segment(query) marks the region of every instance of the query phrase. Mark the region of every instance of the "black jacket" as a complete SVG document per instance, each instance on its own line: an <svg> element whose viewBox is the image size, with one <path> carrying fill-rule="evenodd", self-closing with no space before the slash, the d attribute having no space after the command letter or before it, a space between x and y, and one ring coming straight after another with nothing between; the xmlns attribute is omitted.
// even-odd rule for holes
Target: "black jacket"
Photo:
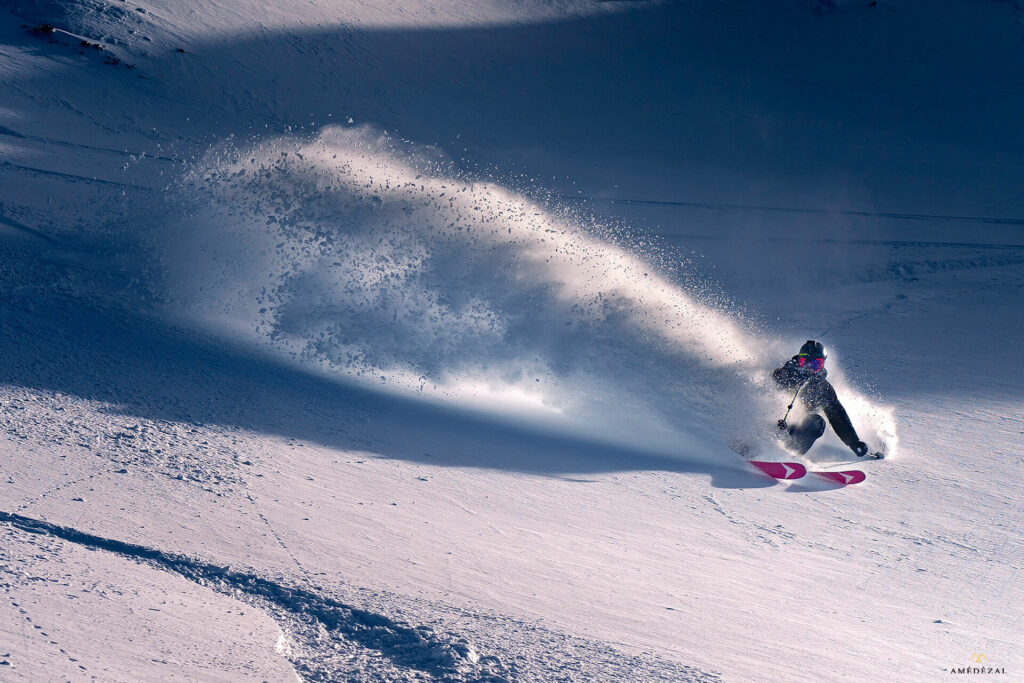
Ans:
<svg viewBox="0 0 1024 683"><path fill-rule="evenodd" d="M773 371L773 378L781 387L794 391L803 384L798 397L809 413L824 412L836 434L847 446L852 448L860 440L847 413L839 400L833 387L826 379L827 369L814 372L800 368L797 357L794 357L782 367Z"/></svg>

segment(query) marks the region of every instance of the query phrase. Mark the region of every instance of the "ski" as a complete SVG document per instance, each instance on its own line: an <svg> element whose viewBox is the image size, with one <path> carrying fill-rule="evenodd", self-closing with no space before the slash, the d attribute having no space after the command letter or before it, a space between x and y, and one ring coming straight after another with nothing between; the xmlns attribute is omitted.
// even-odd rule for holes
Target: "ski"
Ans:
<svg viewBox="0 0 1024 683"><path fill-rule="evenodd" d="M798 479L803 477L807 474L807 469L803 464L795 462L771 462L750 460L749 463L757 468L762 472L774 478L788 480Z"/></svg>
<svg viewBox="0 0 1024 683"><path fill-rule="evenodd" d="M863 471L857 470L846 470L844 471L811 471L811 474L844 486L856 484L865 481L866 475Z"/></svg>

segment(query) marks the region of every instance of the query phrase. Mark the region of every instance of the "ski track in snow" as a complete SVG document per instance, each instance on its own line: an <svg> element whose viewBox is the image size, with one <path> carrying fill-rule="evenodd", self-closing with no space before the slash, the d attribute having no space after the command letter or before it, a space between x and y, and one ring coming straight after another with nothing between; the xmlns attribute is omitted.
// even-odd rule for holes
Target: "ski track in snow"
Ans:
<svg viewBox="0 0 1024 683"><path fill-rule="evenodd" d="M416 629L326 598L306 589L283 585L257 576L144 547L104 538L10 513L0 512L0 519L24 531L49 534L77 544L118 554L172 571L196 583L236 597L245 596L276 616L301 643L299 651L308 651L313 655L308 659L298 655L296 666L310 680L329 680L340 675L351 675L357 669L366 680L395 673L390 667L429 672L445 677L464 678L461 649L468 652L466 644L446 642L425 629ZM366 650L377 650L385 660L382 668L375 672L370 661L359 662L355 668L342 668L331 659L349 660L356 651L362 656ZM334 655L318 644L321 628L340 644L360 647Z"/></svg>
<svg viewBox="0 0 1024 683"><path fill-rule="evenodd" d="M437 631L427 626L416 626L343 603L321 591L288 584L188 557L102 537L13 513L0 511L0 521L19 531L50 536L82 546L115 554L171 572L199 585L247 603L272 615L283 631L276 648L291 661L304 680L321 681L344 680L365 681L422 678L456 681L553 680L581 675L591 680L672 680L710 682L721 680L718 676L651 656L631 655L610 648L524 624L503 627L506 638L515 630L529 631L526 638L541 638L545 647L521 652L517 661L503 663L500 658L476 650L473 644L455 634ZM0 569L9 570L0 554ZM549 660L561 662L552 667ZM20 609L30 623L31 618Z"/></svg>

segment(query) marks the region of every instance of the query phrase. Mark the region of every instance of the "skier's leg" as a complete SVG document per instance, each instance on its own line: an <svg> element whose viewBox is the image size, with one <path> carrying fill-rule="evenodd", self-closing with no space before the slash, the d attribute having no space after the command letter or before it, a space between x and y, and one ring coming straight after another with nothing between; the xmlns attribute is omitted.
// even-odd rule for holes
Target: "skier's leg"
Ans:
<svg viewBox="0 0 1024 683"><path fill-rule="evenodd" d="M826 427L825 419L817 414L812 414L802 421L796 424L792 425L788 431L790 447L798 453L802 455L808 451L816 440L823 435Z"/></svg>
<svg viewBox="0 0 1024 683"><path fill-rule="evenodd" d="M791 422L786 432L784 432L782 440L788 450L792 451L798 454L803 454L809 447L809 445L804 437L803 422L799 422L793 423Z"/></svg>

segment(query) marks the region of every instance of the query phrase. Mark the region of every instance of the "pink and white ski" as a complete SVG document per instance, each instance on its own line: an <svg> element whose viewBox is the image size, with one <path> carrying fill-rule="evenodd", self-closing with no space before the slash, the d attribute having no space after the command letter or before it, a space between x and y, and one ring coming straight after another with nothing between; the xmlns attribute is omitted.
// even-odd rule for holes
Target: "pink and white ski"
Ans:
<svg viewBox="0 0 1024 683"><path fill-rule="evenodd" d="M866 480L866 475L863 471L857 470L849 470L845 471L812 471L811 473L817 476L845 486L860 483Z"/></svg>
<svg viewBox="0 0 1024 683"><path fill-rule="evenodd" d="M790 480L804 477L807 472L806 468L803 464L795 462L778 462L756 461L752 460L748 462L769 476L778 479Z"/></svg>

